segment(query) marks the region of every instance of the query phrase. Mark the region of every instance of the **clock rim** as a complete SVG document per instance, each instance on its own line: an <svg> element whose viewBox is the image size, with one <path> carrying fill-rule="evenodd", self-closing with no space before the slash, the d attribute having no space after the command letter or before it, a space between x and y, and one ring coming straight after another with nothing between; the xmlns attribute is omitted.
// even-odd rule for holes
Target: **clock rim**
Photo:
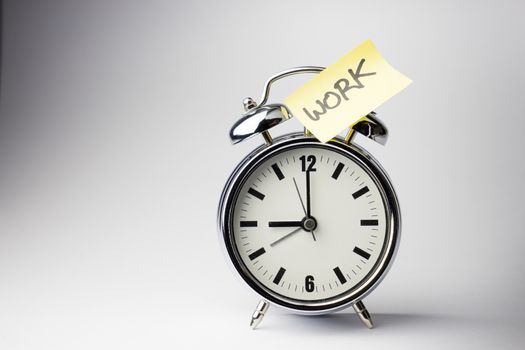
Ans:
<svg viewBox="0 0 525 350"><path fill-rule="evenodd" d="M388 273L398 250L401 231L401 219L399 202L391 181L386 172L376 159L361 147L353 143L347 144L340 137L323 144L313 137L306 136L302 133L291 133L275 138L271 145L263 145L255 149L242 160L231 174L226 183L220 198L218 214L218 222L219 242L230 266L241 279L250 289L269 302L291 312L310 315L331 313L349 307L372 292ZM344 154L357 163L371 176L384 197L387 226L386 242L379 258L371 272L352 289L337 296L319 301L303 301L286 297L270 290L254 277L242 261L236 249L233 236L232 223L233 207L240 188L253 169L273 155L303 145L315 145L315 147L327 148Z"/></svg>

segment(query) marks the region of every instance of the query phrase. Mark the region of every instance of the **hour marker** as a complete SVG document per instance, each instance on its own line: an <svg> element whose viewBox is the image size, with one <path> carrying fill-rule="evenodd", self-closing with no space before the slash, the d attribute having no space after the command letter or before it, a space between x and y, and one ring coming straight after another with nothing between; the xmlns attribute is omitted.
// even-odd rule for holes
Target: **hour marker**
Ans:
<svg viewBox="0 0 525 350"><path fill-rule="evenodd" d="M341 271L339 267L337 267L333 269L334 272L338 278L340 283L343 284L347 282L347 281L345 277Z"/></svg>
<svg viewBox="0 0 525 350"><path fill-rule="evenodd" d="M257 250L249 255L250 260L253 260L257 258L266 252L264 248L261 248Z"/></svg>
<svg viewBox="0 0 525 350"><path fill-rule="evenodd" d="M281 267L273 280L273 283L278 285L280 282L283 276L286 271L287 270L282 267Z"/></svg>
<svg viewBox="0 0 525 350"><path fill-rule="evenodd" d="M265 196L265 195L254 189L255 188L250 187L248 191L248 193L257 198L261 200L263 200Z"/></svg>
<svg viewBox="0 0 525 350"><path fill-rule="evenodd" d="M354 246L353 252L368 260L370 258L370 254L356 246L355 248Z"/></svg>
<svg viewBox="0 0 525 350"><path fill-rule="evenodd" d="M345 165L341 162L339 162L333 174L332 173L332 178L334 179L338 179L339 176Z"/></svg>
<svg viewBox="0 0 525 350"><path fill-rule="evenodd" d="M378 220L371 220L373 219L368 220L364 219L365 220L361 220L361 226L377 226L378 224Z"/></svg>
<svg viewBox="0 0 525 350"><path fill-rule="evenodd" d="M285 177L277 164L276 163L271 166L274 172L280 181L281 180L285 178L283 177Z"/></svg>
<svg viewBox="0 0 525 350"><path fill-rule="evenodd" d="M352 195L354 199L356 199L365 194L368 192L369 192L369 188L366 186L353 193Z"/></svg>
<svg viewBox="0 0 525 350"><path fill-rule="evenodd" d="M240 227L257 227L257 221L240 221Z"/></svg>

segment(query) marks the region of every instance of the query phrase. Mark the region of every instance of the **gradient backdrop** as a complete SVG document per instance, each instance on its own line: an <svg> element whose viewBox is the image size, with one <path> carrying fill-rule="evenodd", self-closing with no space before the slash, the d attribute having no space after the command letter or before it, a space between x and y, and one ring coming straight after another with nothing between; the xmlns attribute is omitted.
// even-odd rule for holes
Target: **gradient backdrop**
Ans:
<svg viewBox="0 0 525 350"><path fill-rule="evenodd" d="M0 349L253 349L273 347L295 349L343 348L440 349L522 349L525 343L524 168L525 86L524 3L520 1L235 1L11 1L3 1L0 121ZM241 115L244 96L259 98L265 78L281 70L298 65L328 65L367 38L371 38L392 65L415 81L411 86L376 111L391 130L386 148L362 138L357 139L382 162L395 184L402 206L404 230L398 257L385 281L365 301L377 324L376 330L366 330L349 310L329 317L298 317L271 308L258 331L250 331L248 321L259 298L240 284L227 267L218 244L215 219L219 195L230 171L261 139L231 146L227 137L230 126ZM308 78L293 78L278 84L272 100L279 101ZM275 134L301 128L295 119Z"/></svg>

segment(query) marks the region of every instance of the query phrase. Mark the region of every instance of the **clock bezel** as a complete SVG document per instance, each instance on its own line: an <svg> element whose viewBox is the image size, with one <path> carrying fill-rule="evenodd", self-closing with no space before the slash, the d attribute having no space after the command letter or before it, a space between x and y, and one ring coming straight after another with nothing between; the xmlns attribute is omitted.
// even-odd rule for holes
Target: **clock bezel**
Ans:
<svg viewBox="0 0 525 350"><path fill-rule="evenodd" d="M345 308L364 298L382 281L389 269L395 257L399 244L401 228L401 223L399 203L392 184L385 171L377 161L367 152L356 144L346 144L342 139L335 139L323 144L313 137L306 136L302 133L293 133L276 138L270 146L263 145L251 152L235 169L230 176L222 193L219 206L218 219L219 232L221 245L228 258L230 265L247 285L264 299L289 311L304 314L322 314L337 311ZM236 247L232 228L234 207L235 201L244 182L254 169L260 164L274 155L289 149L309 145L315 147L326 148L341 153L354 161L368 173L376 184L384 199L387 228L384 245L380 256L373 269L355 286L346 292L331 298L320 300L311 301L288 298L273 291L264 285L253 276L242 260Z"/></svg>

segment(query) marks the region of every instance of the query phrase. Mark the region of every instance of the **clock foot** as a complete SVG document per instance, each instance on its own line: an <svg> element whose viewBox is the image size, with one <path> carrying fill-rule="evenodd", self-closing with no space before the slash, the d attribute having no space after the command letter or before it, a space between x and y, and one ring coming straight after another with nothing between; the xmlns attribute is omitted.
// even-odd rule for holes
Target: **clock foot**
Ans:
<svg viewBox="0 0 525 350"><path fill-rule="evenodd" d="M252 329L256 329L256 328L260 323L265 315L269 307L269 303L265 300L261 300L258 304L253 314L250 322L250 326Z"/></svg>
<svg viewBox="0 0 525 350"><path fill-rule="evenodd" d="M362 301L357 301L353 306L354 311L356 312L360 319L365 325L367 328L372 329L374 326L371 317L370 313L368 311Z"/></svg>

